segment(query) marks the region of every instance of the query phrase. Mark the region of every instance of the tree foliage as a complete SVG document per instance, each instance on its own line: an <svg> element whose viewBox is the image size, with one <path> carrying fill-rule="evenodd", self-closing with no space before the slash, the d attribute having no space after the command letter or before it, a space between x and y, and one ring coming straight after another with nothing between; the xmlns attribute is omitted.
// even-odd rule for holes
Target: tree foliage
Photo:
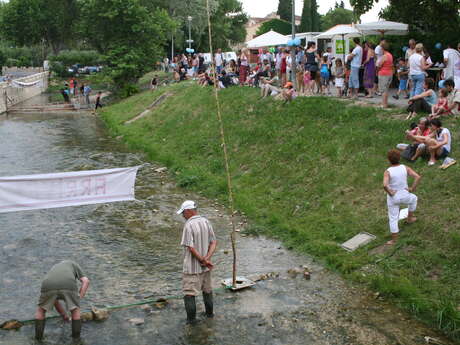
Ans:
<svg viewBox="0 0 460 345"><path fill-rule="evenodd" d="M258 36L270 31L271 30L286 35L291 34L292 30L292 25L291 23L284 20L278 19L273 19L263 23L258 30L256 34Z"/></svg>
<svg viewBox="0 0 460 345"><path fill-rule="evenodd" d="M20 46L28 46L36 44L45 44L50 46L53 50L56 53L71 42L73 38L73 30L78 18L78 8L76 0L10 0L3 8L1 12L0 25L4 38L5 38Z"/></svg>
<svg viewBox="0 0 460 345"><path fill-rule="evenodd" d="M152 68L154 63L163 54L163 46L167 42L168 34L173 27L173 23L165 10L150 11L137 0L83 0L82 14L82 29L90 44L107 56L107 60L110 67L112 77L116 85L122 89L126 89L145 73Z"/></svg>
<svg viewBox="0 0 460 345"><path fill-rule="evenodd" d="M318 6L316 0L304 0L300 28L299 26L299 31L304 32L316 32L320 31L321 25L321 17L318 12Z"/></svg>
<svg viewBox="0 0 460 345"><path fill-rule="evenodd" d="M321 31L325 31L336 25L341 24L349 24L353 23L354 19L354 15L353 11L338 6L333 9L330 9L321 19Z"/></svg>
<svg viewBox="0 0 460 345"><path fill-rule="evenodd" d="M354 10L356 17L358 18L373 8L373 6L380 0L350 0L350 3ZM401 1L406 4L409 1Z"/></svg>
<svg viewBox="0 0 460 345"><path fill-rule="evenodd" d="M280 19L290 22L292 21L292 0L279 0L279 3L277 13L280 17Z"/></svg>

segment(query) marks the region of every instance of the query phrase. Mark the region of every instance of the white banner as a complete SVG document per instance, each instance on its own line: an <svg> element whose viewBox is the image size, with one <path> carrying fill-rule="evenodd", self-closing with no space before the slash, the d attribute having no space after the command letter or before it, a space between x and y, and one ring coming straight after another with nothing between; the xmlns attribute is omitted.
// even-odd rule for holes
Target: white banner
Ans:
<svg viewBox="0 0 460 345"><path fill-rule="evenodd" d="M0 213L29 210L65 207L130 200L134 200L134 186L138 167L60 173L43 174L7 177L0 177Z"/></svg>
<svg viewBox="0 0 460 345"><path fill-rule="evenodd" d="M41 80L42 79L31 82L27 83L28 82L21 82L16 80L12 80L12 86L18 88L34 87L43 87L43 81Z"/></svg>

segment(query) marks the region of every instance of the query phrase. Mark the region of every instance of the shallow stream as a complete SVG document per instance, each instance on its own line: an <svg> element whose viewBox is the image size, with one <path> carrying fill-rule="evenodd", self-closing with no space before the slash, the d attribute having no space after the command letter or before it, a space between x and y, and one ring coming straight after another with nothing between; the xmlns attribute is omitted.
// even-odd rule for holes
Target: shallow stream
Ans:
<svg viewBox="0 0 460 345"><path fill-rule="evenodd" d="M160 165L146 164L139 172L136 185L136 201L35 211L0 214L0 320L33 318L42 278L52 265L64 259L77 260L92 282L87 297L82 302L82 308L109 306L140 302L145 298L181 295L181 265L182 251L179 245L183 222L174 212L184 199L197 200L200 212L211 220L217 233L219 244L215 260L214 285L219 288L220 280L231 276L231 252L228 233L230 228L228 212L218 203L178 188L168 176L154 171ZM253 288L235 293L220 290L215 297L216 318L202 321L195 327L186 326L182 301L176 298L164 307L135 307L112 312L106 322L86 322L83 327L83 341L89 345L165 345L188 344L207 345L284 344L341 345L364 344L368 345L423 344L425 335L450 343L443 338L397 309L378 299L371 293L352 286L307 257L294 254L275 241L245 236L244 227L238 237L239 275L253 277L272 272L280 273L279 277L262 280ZM109 136L102 122L93 115L74 115L68 114L53 114L0 116L0 176L123 167L145 164L143 155L129 152L121 143ZM47 322L45 344L70 344L70 325L58 320L51 320ZM28 325L17 331L0 331L0 344L11 345L33 344L33 325ZM311 272L310 281L286 271L305 264ZM144 324L136 326L129 322L133 318L143 318ZM204 309L199 298L198 311Z"/></svg>

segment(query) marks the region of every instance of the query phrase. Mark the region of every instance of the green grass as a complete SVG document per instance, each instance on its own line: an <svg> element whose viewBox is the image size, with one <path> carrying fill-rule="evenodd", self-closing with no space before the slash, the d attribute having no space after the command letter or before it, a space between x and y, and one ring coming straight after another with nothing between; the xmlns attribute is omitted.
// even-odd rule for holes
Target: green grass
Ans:
<svg viewBox="0 0 460 345"><path fill-rule="evenodd" d="M403 134L409 123L393 119L390 112L383 115L373 108L356 107L328 98L303 98L286 105L272 99L259 100L257 89L235 88L219 91L229 149L237 209L244 212L252 223L251 232L281 239L288 246L317 258L346 277L371 287L429 324L438 328L455 340L460 340L460 253L459 206L460 202L458 165L443 171L429 166L423 160L414 165L414 169L424 176L417 192L419 199L419 223L404 227L397 247L382 254L371 255L369 250L380 246L389 239L385 197L382 187L383 173L387 166L386 151L404 140ZM139 94L104 109L101 114L114 135L122 135L131 148L146 152L150 159L166 164L175 175L179 185L202 192L209 197L227 201L226 182L214 99L211 90L182 83ZM345 252L338 245L362 230L376 235L378 240L352 253ZM175 94L144 118L126 127L123 122L137 115L162 93L170 90ZM450 119L445 125L452 130L454 157L460 150L459 121Z"/></svg>

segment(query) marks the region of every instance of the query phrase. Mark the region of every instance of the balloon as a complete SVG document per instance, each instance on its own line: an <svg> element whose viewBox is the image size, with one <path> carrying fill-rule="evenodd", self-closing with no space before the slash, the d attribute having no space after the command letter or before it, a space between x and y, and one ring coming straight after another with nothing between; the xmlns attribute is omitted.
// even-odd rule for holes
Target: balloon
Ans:
<svg viewBox="0 0 460 345"><path fill-rule="evenodd" d="M294 42L292 41L294 40L288 40L287 45L290 47L292 47Z"/></svg>
<svg viewBox="0 0 460 345"><path fill-rule="evenodd" d="M440 50L441 48L442 50L442 44L438 42L438 43L435 44L435 48Z"/></svg>
<svg viewBox="0 0 460 345"><path fill-rule="evenodd" d="M300 46L301 42L302 41L298 38L295 38L294 41L294 45L299 46Z"/></svg>
<svg viewBox="0 0 460 345"><path fill-rule="evenodd" d="M404 53L409 49L407 46L404 46L402 49Z"/></svg>
<svg viewBox="0 0 460 345"><path fill-rule="evenodd" d="M438 84L438 87L441 89L445 87L445 80L440 80Z"/></svg>

